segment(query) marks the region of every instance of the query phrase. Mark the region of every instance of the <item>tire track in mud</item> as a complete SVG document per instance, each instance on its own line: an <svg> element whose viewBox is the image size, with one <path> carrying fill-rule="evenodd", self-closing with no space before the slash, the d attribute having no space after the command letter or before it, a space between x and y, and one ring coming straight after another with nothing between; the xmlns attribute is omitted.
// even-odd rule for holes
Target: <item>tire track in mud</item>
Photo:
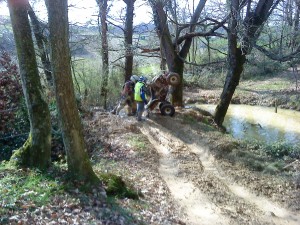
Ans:
<svg viewBox="0 0 300 225"><path fill-rule="evenodd" d="M144 124L140 128L141 132L148 137L148 139L151 143L161 155L160 161L159 172L162 177L165 181L171 193L178 205L180 210L182 213L187 224L198 225L229 224L229 220L225 216L220 213L218 208L210 201L207 198L194 184L185 179L180 170L189 169L184 167L184 162L180 162L183 160L189 160L193 169L202 171L203 169L200 162L195 157L195 155L188 152L185 144L179 140L175 138L170 134L166 135L166 131L162 135L162 127L152 124L149 126ZM178 157L180 153L183 157L183 159Z"/></svg>
<svg viewBox="0 0 300 225"><path fill-rule="evenodd" d="M245 187L235 184L217 165L205 142L197 135L197 131L193 130L188 126L182 124L174 118L162 119L154 119L142 124L140 128L143 134L147 136L152 145L157 149L161 156L159 172L167 184L171 192L181 209L186 215L186 224L268 224L283 225L287 224L292 225L300 224L300 217L263 197L257 196Z"/></svg>

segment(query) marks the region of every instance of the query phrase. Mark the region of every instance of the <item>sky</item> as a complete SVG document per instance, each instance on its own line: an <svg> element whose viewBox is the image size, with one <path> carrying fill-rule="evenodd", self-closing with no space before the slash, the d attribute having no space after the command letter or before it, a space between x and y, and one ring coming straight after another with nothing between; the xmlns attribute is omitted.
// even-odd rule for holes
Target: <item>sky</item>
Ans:
<svg viewBox="0 0 300 225"><path fill-rule="evenodd" d="M93 18L95 22L97 18L97 12L98 6L97 8L96 0L67 0L70 7L69 12L69 21L72 23L79 23L84 24L88 21ZM145 4L145 0L136 0L135 7L135 14L134 23L135 25L143 22L147 23L147 22L151 21L152 17L151 12L151 8ZM38 4L34 4L32 5L34 9L37 14L41 19L46 21L47 19L46 8L45 10L44 0L40 0ZM111 9L111 13L115 15L119 15L121 10L126 6L123 0L114 0ZM8 8L5 2L0 0L0 15L9 15ZM190 5L192 5L192 2L198 3L199 0L182 0L178 0L178 2L185 2L189 1ZM28 1L32 2L31 0Z"/></svg>
<svg viewBox="0 0 300 225"><path fill-rule="evenodd" d="M68 3L70 7L69 10L69 21L73 23L79 23L84 24L91 19L97 20L97 12L98 6L97 8L96 0L69 0ZM141 22L148 22L152 19L150 7L143 4L143 0L137 0L135 4L135 13L134 24L137 24ZM32 4L33 7L38 16L43 20L47 19L46 9L43 0L38 3ZM111 9L111 13L117 15L121 14L119 12L126 6L123 0L115 0ZM6 3L0 0L0 15L5 15L9 16L9 11Z"/></svg>

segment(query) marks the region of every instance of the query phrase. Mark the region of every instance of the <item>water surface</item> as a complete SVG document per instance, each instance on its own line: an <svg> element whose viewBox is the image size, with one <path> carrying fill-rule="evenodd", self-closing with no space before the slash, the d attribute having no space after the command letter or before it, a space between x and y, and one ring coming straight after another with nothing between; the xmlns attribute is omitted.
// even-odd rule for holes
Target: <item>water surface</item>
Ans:
<svg viewBox="0 0 300 225"><path fill-rule="evenodd" d="M226 116L223 124L226 128L228 132L232 134L234 138L241 139L245 139L263 141L269 144L278 141L283 141L290 144L295 145L300 145L300 112L295 111L291 110L279 109L276 114L274 108L257 106L241 105L230 105ZM196 106L211 112L213 115L216 105L206 105L202 104Z"/></svg>

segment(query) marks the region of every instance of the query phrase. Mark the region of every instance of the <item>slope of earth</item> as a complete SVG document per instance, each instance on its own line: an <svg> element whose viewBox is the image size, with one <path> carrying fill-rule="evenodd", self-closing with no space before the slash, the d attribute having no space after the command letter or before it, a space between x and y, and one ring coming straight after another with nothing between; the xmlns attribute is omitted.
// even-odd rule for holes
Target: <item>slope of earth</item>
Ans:
<svg viewBox="0 0 300 225"><path fill-rule="evenodd" d="M244 145L234 140L229 136L218 131L211 123L210 117L204 116L196 109L178 109L174 117L164 117L154 111L146 121L138 123L133 117L119 117L105 112L95 111L93 117L85 118L84 123L86 139L94 170L98 176L108 173L121 176L123 181L139 194L139 200L127 198L119 198L107 197L102 187L87 193L81 190L81 183L68 187L67 183L59 180L66 172L66 164L59 170L59 174L50 179L36 181L35 186L41 185L41 191L28 186L24 186L21 195L17 195L17 185L21 185L27 178L38 175L32 170L0 170L1 185L0 212L0 224L135 224L168 225L185 224L189 225L222 224L226 225L255 224L299 224L300 189L300 167L298 159L291 162L286 160L282 170L276 169L270 173L270 169L274 163L270 157L252 146ZM34 202L32 196L44 197L45 193L49 197L47 201ZM55 188L42 192L49 185Z"/></svg>
<svg viewBox="0 0 300 225"><path fill-rule="evenodd" d="M157 224L300 224L299 207L300 200L299 187L295 178L299 170L299 165L289 171L288 175L285 171L274 174L264 173L250 166L245 159L257 156L256 160L268 160L266 155L248 154L252 149L246 149L227 135L221 133L211 126L206 125L198 121L209 121L210 119L198 114L198 112L192 109L178 110L175 118L163 117L154 112L145 122L137 123L134 118L122 118L104 113L97 112L92 120L88 122L89 132L89 143L94 143L91 149L96 149L97 140L101 139L101 151L93 151L93 159L96 165L101 165L98 170L104 170L121 175L124 179L143 194L141 200L145 206L132 200L118 200L121 206L135 212L133 216L137 218L136 223Z"/></svg>
<svg viewBox="0 0 300 225"><path fill-rule="evenodd" d="M233 96L231 103L234 104L261 105L260 106L274 107L276 100L276 103L279 108L290 109L300 111L300 96L299 94L300 90L295 88L295 81L290 73L287 72L282 74L275 77L267 77L258 79L248 80L241 80ZM186 87L184 97L185 95L185 102L188 103L201 102L199 103L217 104L221 94L223 88L207 89L191 87Z"/></svg>

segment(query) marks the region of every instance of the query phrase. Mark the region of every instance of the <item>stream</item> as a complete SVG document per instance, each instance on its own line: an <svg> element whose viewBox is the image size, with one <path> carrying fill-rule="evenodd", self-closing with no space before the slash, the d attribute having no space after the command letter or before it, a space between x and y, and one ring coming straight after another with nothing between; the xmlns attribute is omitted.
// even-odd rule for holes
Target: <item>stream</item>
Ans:
<svg viewBox="0 0 300 225"><path fill-rule="evenodd" d="M268 144L273 143L277 141L284 142L288 144L300 146L300 112L291 110L278 109L276 114L274 108L263 107L259 106L239 105L230 105L228 110L223 124L228 132L232 134L234 138L239 139L244 139L262 141ZM216 105L208 105L203 104L199 105L195 105L198 107L208 111L213 114L215 109Z"/></svg>

